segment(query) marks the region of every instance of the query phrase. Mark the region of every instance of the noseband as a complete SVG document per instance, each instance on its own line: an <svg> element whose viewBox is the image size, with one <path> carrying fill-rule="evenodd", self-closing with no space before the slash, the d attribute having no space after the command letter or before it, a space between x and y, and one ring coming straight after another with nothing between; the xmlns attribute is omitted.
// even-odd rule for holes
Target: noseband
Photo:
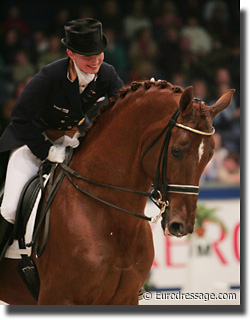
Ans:
<svg viewBox="0 0 250 320"><path fill-rule="evenodd" d="M79 191L87 196L113 208L150 222L156 223L165 212L169 204L167 197L167 193L176 193L188 195L193 195L197 196L199 193L199 186L172 184L168 184L167 179L167 156L171 132L174 126L201 135L210 136L214 134L215 130L214 127L211 132L206 132L200 131L176 122L180 112L178 108L167 125L162 130L159 134L150 144L143 153L142 157L142 161L145 155L164 133L166 133L163 144L161 148L155 176L155 181L152 192L145 192L138 190L132 190L111 185L95 181L84 177L64 163L53 163L50 176L50 193L47 198L42 212L40 221L34 234L31 243L25 245L28 246L32 246L35 242L43 222L46 221L45 225L44 238L41 251L39 248L39 242L35 249L37 257L40 257L44 251L48 237L49 223L49 212L50 206L63 179L65 175L71 184ZM80 180L100 186L107 187L111 189L118 190L150 198L160 209L160 213L155 217L149 217L136 212L132 212L117 206L97 197L78 186L72 179L71 176L73 176ZM62 170L58 175L56 181L52 184L54 174L57 164ZM73 152L71 147L67 147L67 152L66 157L69 158L67 163L69 163ZM42 176L43 170L40 170L41 187L43 184L43 180ZM47 164L44 161L41 166L42 167Z"/></svg>
<svg viewBox="0 0 250 320"><path fill-rule="evenodd" d="M167 156L171 132L174 126L176 126L182 129L201 135L210 136L214 134L215 130L214 127L211 132L204 132L184 125L177 122L176 121L180 113L180 109L177 109L168 123L146 149L142 156L142 161L146 154L159 139L166 133L159 155L155 177L155 182L153 186L153 191L149 192L145 192L138 190L132 190L111 185L95 181L84 177L63 163L58 164L64 172L68 179L75 188L84 194L94 199L111 207L139 218L156 223L169 205L169 202L167 198L167 193L176 193L188 195L193 195L197 196L199 193L199 186L188 185L170 184L167 181ZM130 193L136 194L150 198L161 210L160 211L156 218L152 217L148 217L141 214L129 211L107 202L89 193L81 188L72 180L71 175L86 182L105 187Z"/></svg>
<svg viewBox="0 0 250 320"><path fill-rule="evenodd" d="M170 138L171 136L171 132L174 126L178 127L191 132L202 135L209 136L213 135L215 131L214 126L211 132L207 132L201 131L179 123L176 121L180 113L180 109L177 109L172 117L166 127L164 127L157 137L153 140L143 153L142 160L146 154L166 131L166 135L160 152L155 177L155 182L153 188L154 188L153 193L155 199L160 190L161 200L163 203L167 203L168 207L169 203L167 199L167 193L177 193L191 195L199 195L199 186L188 185L170 184L167 181L167 156Z"/></svg>

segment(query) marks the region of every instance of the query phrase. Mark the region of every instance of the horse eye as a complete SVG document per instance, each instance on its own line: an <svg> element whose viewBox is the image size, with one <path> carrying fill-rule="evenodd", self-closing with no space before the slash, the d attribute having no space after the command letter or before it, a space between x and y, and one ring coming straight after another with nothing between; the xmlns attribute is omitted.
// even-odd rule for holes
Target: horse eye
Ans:
<svg viewBox="0 0 250 320"><path fill-rule="evenodd" d="M173 156L177 158L181 158L183 155L183 151L182 150L178 148L173 146L172 148L171 146L171 152Z"/></svg>

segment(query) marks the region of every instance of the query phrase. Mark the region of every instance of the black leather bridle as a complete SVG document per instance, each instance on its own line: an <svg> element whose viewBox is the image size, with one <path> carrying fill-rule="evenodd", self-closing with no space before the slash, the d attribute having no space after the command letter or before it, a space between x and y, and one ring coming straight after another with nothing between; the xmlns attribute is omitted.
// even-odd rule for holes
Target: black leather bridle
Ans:
<svg viewBox="0 0 250 320"><path fill-rule="evenodd" d="M42 211L40 220L33 234L32 241L28 244L26 244L27 247L32 246L36 241L38 239L35 250L37 257L40 257L44 251L47 242L49 231L49 217L50 207L64 177L66 176L71 184L78 190L87 196L111 207L134 216L151 222L156 223L165 212L169 204L167 196L168 193L177 193L189 195L199 195L199 186L188 185L170 184L167 181L167 154L172 130L174 126L176 126L188 131L198 134L208 136L213 135L215 131L214 129L210 132L204 132L184 125L177 122L177 119L180 113L180 109L177 109L167 124L145 150L142 156L142 161L146 154L153 146L165 133L165 137L159 155L153 188L151 192L146 192L138 190L132 190L95 181L84 177L68 166L73 154L73 150L71 147L67 147L66 159L64 163L53 163L52 166L49 181L48 195ZM97 197L78 186L72 179L72 176L85 182L112 189L147 197L153 201L156 206L160 209L160 213L155 217L150 217L121 208L104 200ZM39 246L39 236L41 227L45 220L44 238L41 250ZM47 163L43 162L40 169L40 174L41 186L43 186L43 171L42 167ZM57 177L54 182L54 173L58 165L61 169ZM42 196L44 193L44 188L42 187Z"/></svg>
<svg viewBox="0 0 250 320"><path fill-rule="evenodd" d="M173 115L167 124L153 141L149 145L143 153L142 160L146 154L161 137L166 134L160 151L155 177L155 181L153 185L153 190L150 192L145 192L137 190L132 190L107 184L95 181L85 178L65 164L63 163L59 164L70 182L75 188L90 197L109 206L142 219L156 223L160 217L165 211L169 204L167 193L177 193L189 195L199 195L199 186L188 185L170 184L167 181L167 156L171 132L174 126L193 132L197 134L212 136L215 131L213 127L212 132L203 132L181 124L177 123L177 119L180 113L180 109L178 108ZM132 212L112 204L89 193L81 188L72 180L71 175L86 182L105 187L147 197L153 201L161 210L159 215L155 218L142 215L138 213Z"/></svg>

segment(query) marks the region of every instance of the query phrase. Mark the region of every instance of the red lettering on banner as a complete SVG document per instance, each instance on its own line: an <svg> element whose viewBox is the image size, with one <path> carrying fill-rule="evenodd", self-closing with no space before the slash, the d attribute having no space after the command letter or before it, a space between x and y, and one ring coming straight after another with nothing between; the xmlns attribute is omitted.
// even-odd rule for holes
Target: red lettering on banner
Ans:
<svg viewBox="0 0 250 320"><path fill-rule="evenodd" d="M158 264L156 260L154 258L152 266L154 267L158 267Z"/></svg>
<svg viewBox="0 0 250 320"><path fill-rule="evenodd" d="M231 243L234 256L237 261L240 262L240 244L239 240L240 226L240 222L236 224L236 225L227 237L225 231L221 228L217 231L221 230L219 234L219 238L210 244L218 258L220 262L224 265L230 265L225 254L220 247L220 244L229 237L232 241ZM168 237L164 237L165 241L162 242L165 244L165 251L166 255L165 260L167 267L178 268L184 268L187 266L186 255L183 256L183 261L185 258L185 262L175 262L175 258L179 252L177 251L182 252L182 249L179 250L175 247L180 246L189 246L189 240L178 241L174 238ZM159 267L159 263L156 256L153 262L153 267ZM186 249L183 249L184 254Z"/></svg>
<svg viewBox="0 0 250 320"><path fill-rule="evenodd" d="M218 247L219 243L223 241L225 237L225 232L221 227L221 235L219 239L212 244L213 247L220 260L222 263L223 264L227 264L227 262L223 255L222 254Z"/></svg>
<svg viewBox="0 0 250 320"><path fill-rule="evenodd" d="M234 252L237 260L240 262L240 253L239 246L240 248L239 243L239 237L240 225L240 221L236 226L235 230L234 231Z"/></svg>
<svg viewBox="0 0 250 320"><path fill-rule="evenodd" d="M171 256L172 251L173 250L171 250L173 246L187 245L189 241L181 242L172 241L170 237L166 237L166 265L170 267L174 267L181 268L186 266L186 264L182 263L173 263L172 260L172 254Z"/></svg>

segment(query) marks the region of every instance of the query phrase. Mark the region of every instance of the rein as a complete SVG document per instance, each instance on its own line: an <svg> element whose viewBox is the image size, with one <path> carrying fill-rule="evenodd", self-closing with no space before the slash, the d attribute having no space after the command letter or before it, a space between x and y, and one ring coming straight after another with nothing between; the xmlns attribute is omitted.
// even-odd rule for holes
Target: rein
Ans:
<svg viewBox="0 0 250 320"><path fill-rule="evenodd" d="M111 207L134 216L151 222L156 223L169 205L169 201L167 199L167 192L194 195L199 195L199 186L186 185L168 184L166 176L167 164L167 154L172 128L176 126L194 133L209 136L213 135L215 131L213 127L212 132L203 132L178 123L176 121L180 113L180 109L177 109L167 124L153 141L149 145L144 152L141 161L151 148L160 138L165 133L166 133L159 157L155 177L155 181L152 192L146 192L138 190L132 190L95 181L84 177L64 163L60 163L58 164L61 168L71 184L78 190L84 194L94 199ZM156 205L161 209L160 213L155 217L148 217L135 212L132 212L119 207L93 195L81 188L72 180L71 175L86 182L105 187L112 189L135 194L149 198Z"/></svg>
<svg viewBox="0 0 250 320"><path fill-rule="evenodd" d="M180 109L177 109L167 124L153 141L149 145L143 153L141 161L142 161L145 155L160 138L165 132L166 134L160 152L155 177L155 181L152 192L146 192L138 190L132 190L95 181L84 177L68 166L73 154L73 149L67 146L66 158L64 163L57 163L52 164L51 174L49 182L49 188L48 195L41 214L41 218L33 234L32 241L25 246L29 247L36 243L36 247L35 250L37 258L41 257L46 245L49 231L49 216L50 206L63 179L66 176L70 183L78 190L84 194L100 202L118 210L129 214L141 219L155 223L156 223L165 212L169 204L167 197L167 193L177 193L189 195L199 195L199 186L171 184L168 184L166 176L167 166L167 156L169 143L173 127L176 126L194 133L207 136L213 135L215 131L214 129L210 132L203 132L178 123L176 121L180 113ZM155 217L151 217L145 216L139 213L133 212L126 210L97 197L81 188L72 180L71 176L83 181L112 189L148 197L160 209L160 213ZM45 223L44 239L41 248L39 247L41 228L44 221ZM54 173L58 165L62 169L59 173L56 180L54 182ZM40 173L40 180L41 186L43 185L42 181L43 167L47 163L45 162L41 164ZM43 186L42 188L43 193L44 193ZM39 211L41 209L39 205Z"/></svg>

